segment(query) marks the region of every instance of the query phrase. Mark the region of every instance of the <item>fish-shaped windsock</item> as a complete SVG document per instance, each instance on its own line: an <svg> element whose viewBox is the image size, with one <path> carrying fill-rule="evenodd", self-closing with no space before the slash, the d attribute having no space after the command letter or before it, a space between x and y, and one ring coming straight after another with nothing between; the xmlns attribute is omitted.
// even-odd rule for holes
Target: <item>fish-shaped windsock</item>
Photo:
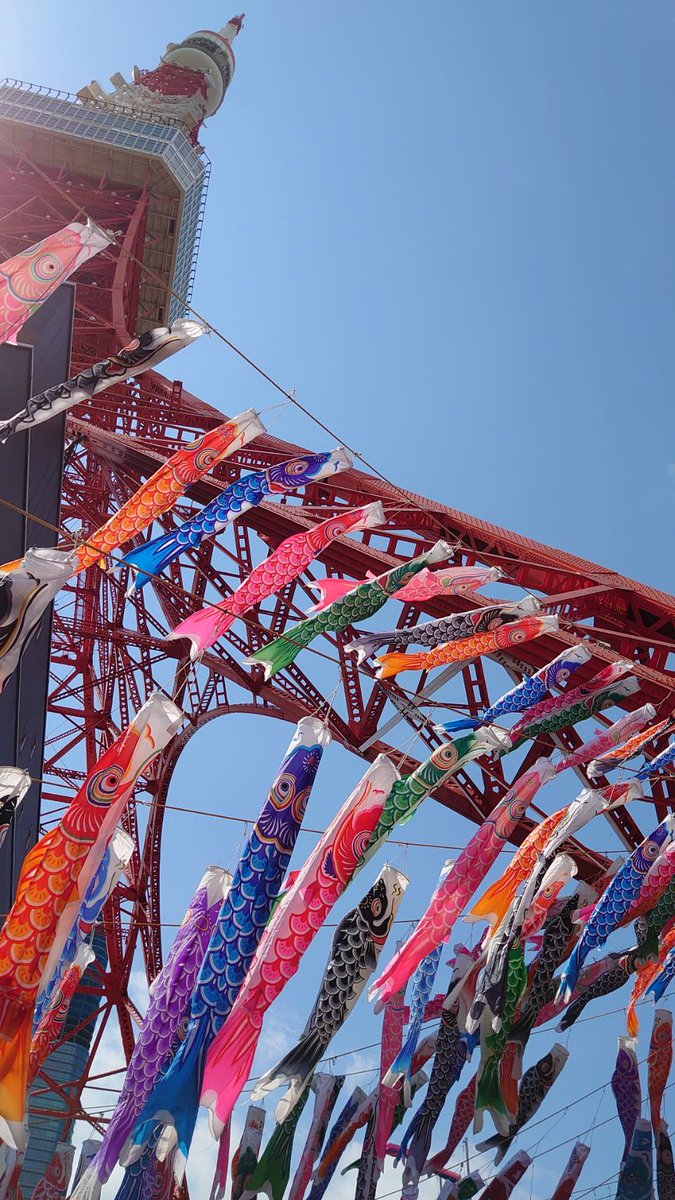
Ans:
<svg viewBox="0 0 675 1200"><path fill-rule="evenodd" d="M656 1003L661 999L672 980L675 975L675 950L670 949L662 963L660 971L646 990Z"/></svg>
<svg viewBox="0 0 675 1200"><path fill-rule="evenodd" d="M379 1088L376 1101L370 1114L366 1126L358 1168L356 1194L362 1200L375 1200L378 1180L384 1168L389 1136L395 1119L398 1098L397 1089L388 1086L385 1082L387 1072L402 1043L405 1014L404 996L402 992L397 994L386 1008L383 1021L380 1054Z"/></svg>
<svg viewBox="0 0 675 1200"><path fill-rule="evenodd" d="M641 997L650 989L654 1000L659 1000L672 976L672 967L669 963L675 946L675 925L670 923L662 933L658 948L658 953L655 958L644 955L644 946L640 945L640 954L636 966L637 976L626 1012L627 1030L631 1036L636 1037L639 1031L639 1020L637 1014L637 1004Z"/></svg>
<svg viewBox="0 0 675 1200"><path fill-rule="evenodd" d="M353 1122L363 1110L369 1098L361 1087L357 1086L336 1119L327 1138L320 1162L314 1174L313 1181L308 1200L322 1200L331 1181L339 1160L339 1155L334 1149L340 1145L341 1139L346 1138L343 1144L344 1149L352 1137Z"/></svg>
<svg viewBox="0 0 675 1200"><path fill-rule="evenodd" d="M672 1146L665 1125L662 1125L654 1134L656 1145L656 1172L658 1200L675 1200L675 1171Z"/></svg>
<svg viewBox="0 0 675 1200"><path fill-rule="evenodd" d="M483 1114L489 1111L497 1129L506 1134L510 1127L507 1104L502 1090L500 1074L501 1061L517 1009L527 985L527 972L522 944L517 944L509 949L506 971L504 1000L499 1027L495 1031L489 1010L484 1011L480 1021L480 1036L481 1056L478 1073L474 1127L474 1132L480 1132L483 1124Z"/></svg>
<svg viewBox="0 0 675 1200"><path fill-rule="evenodd" d="M434 1128L443 1108L451 1087L457 1082L468 1057L468 1051L459 1026L456 1010L448 1009L443 1011L428 1088L420 1107L410 1123L401 1144L399 1155L405 1162L403 1180L405 1186L414 1185L418 1181L428 1157Z"/></svg>
<svg viewBox="0 0 675 1200"><path fill-rule="evenodd" d="M673 1058L673 1017L669 1009L656 1009L650 1043L648 1065L648 1088L652 1128L655 1136L663 1123L662 1106L664 1093L667 1085Z"/></svg>
<svg viewBox="0 0 675 1200"><path fill-rule="evenodd" d="M95 960L95 954L90 945L83 945L78 948L74 961L70 964L44 1013L31 1041L28 1077L29 1084L35 1079L41 1067L59 1041L72 999L88 966Z"/></svg>
<svg viewBox="0 0 675 1200"><path fill-rule="evenodd" d="M595 906L581 937L563 968L560 983L561 993L569 998L576 985L581 967L591 951L603 945L612 932L616 929L625 913L639 894L645 878L659 852L666 842L672 839L675 826L675 817L670 813L629 857L615 876Z"/></svg>
<svg viewBox="0 0 675 1200"><path fill-rule="evenodd" d="M464 1088L458 1095L445 1146L426 1162L425 1173L432 1174L444 1169L448 1161L459 1145L473 1120L477 1085L477 1074L475 1074Z"/></svg>
<svg viewBox="0 0 675 1200"><path fill-rule="evenodd" d="M288 1200L303 1200L311 1178L314 1163L320 1152L326 1135L327 1127L345 1079L345 1075L335 1076L325 1073L319 1073L314 1076L312 1086L315 1097L313 1116L305 1144L291 1184Z"/></svg>
<svg viewBox="0 0 675 1200"><path fill-rule="evenodd" d="M7 420L0 423L0 444L14 434L42 423L57 415L102 393L108 389L157 366L171 356L190 344L205 332L205 327L194 320L178 319L169 327L160 327L148 330L113 355L85 369L64 383L56 384L28 400L26 406Z"/></svg>
<svg viewBox="0 0 675 1200"><path fill-rule="evenodd" d="M29 772L13 766L1 766L0 771L0 847L1 847L9 830L14 814L24 798L31 784L31 778Z"/></svg>
<svg viewBox="0 0 675 1200"><path fill-rule="evenodd" d="M566 691L561 695L545 698L524 712L511 730L513 741L522 736L527 728L568 708L580 701L589 699L625 677L631 670L630 664L622 659L610 664L585 683Z"/></svg>
<svg viewBox="0 0 675 1200"><path fill-rule="evenodd" d="M283 1123L277 1124L268 1142L253 1171L246 1181L240 1200L251 1200L261 1194L266 1196L271 1200L283 1200L289 1180L294 1138L298 1124L309 1095L307 1087L293 1110Z"/></svg>
<svg viewBox="0 0 675 1200"><path fill-rule="evenodd" d="M378 657L378 678L386 679L408 670L428 671L441 666L465 662L472 658L498 651L512 651L516 647L546 634L556 632L559 625L557 615L527 616L510 624L454 641L444 643L424 652L404 653L393 652Z"/></svg>
<svg viewBox="0 0 675 1200"><path fill-rule="evenodd" d="M385 756L380 755L368 769L301 869L296 882L278 906L228 1017L211 1044L204 1073L201 1102L209 1108L212 1133L219 1136L249 1075L265 1012L297 970L304 954L335 903L351 879L360 857L381 814L385 800L399 772Z"/></svg>
<svg viewBox="0 0 675 1200"><path fill-rule="evenodd" d="M377 527L385 523L385 514L381 502L375 501L357 508L345 510L307 529L302 530L283 541L270 556L253 569L232 595L218 604L207 606L192 614L178 625L168 636L168 640L189 639L191 659L196 659L224 635L238 617L245 615L250 609L277 592L288 583L298 578L314 559L338 537Z"/></svg>
<svg viewBox="0 0 675 1200"><path fill-rule="evenodd" d="M155 1085L131 1137L140 1147L150 1138L155 1121L175 1125L178 1143L177 1170L181 1169L187 1159L197 1116L206 1052L229 1013L246 976L281 889L325 747L330 744L330 736L321 721L307 717L300 720L236 868L230 890L222 906L208 945L192 996L186 1037L164 1078Z"/></svg>
<svg viewBox="0 0 675 1200"><path fill-rule="evenodd" d="M558 1027L559 1031L563 1032L570 1028L579 1018L589 1002L608 995L624 986L635 969L637 960L641 952L637 946L627 951L612 952L596 962L582 969L577 987L573 993L571 1000L564 1009Z"/></svg>
<svg viewBox="0 0 675 1200"><path fill-rule="evenodd" d="M653 1157L652 1134L650 1122L639 1118L636 1123L630 1148L622 1163L617 1186L616 1200L653 1200Z"/></svg>
<svg viewBox="0 0 675 1200"><path fill-rule="evenodd" d="M633 737L615 749L607 751L589 763L587 770L589 778L593 779L621 766L639 753L651 741L673 727L673 715L659 722Z"/></svg>
<svg viewBox="0 0 675 1200"><path fill-rule="evenodd" d="M520 1085L518 1111L515 1123L510 1126L506 1137L498 1134L478 1144L475 1148L480 1151L496 1149L495 1163L500 1163L516 1136L538 1110L564 1067L569 1055L567 1049L557 1042L549 1052L525 1072Z"/></svg>
<svg viewBox="0 0 675 1200"><path fill-rule="evenodd" d="M589 741L582 744L577 750L563 756L557 765L557 772L578 767L593 761L598 762L598 756L609 748L625 743L627 739L638 733L656 713L652 704L645 704L631 713L627 713L605 729L599 729Z"/></svg>
<svg viewBox="0 0 675 1200"><path fill-rule="evenodd" d="M629 924L641 916L650 913L675 877L675 841L666 845L654 862L646 876L642 888L620 924L624 925ZM586 919L591 914L585 912L579 915Z"/></svg>
<svg viewBox="0 0 675 1200"><path fill-rule="evenodd" d="M529 709L543 699L550 690L565 688L571 675L592 657L591 651L581 643L580 645L563 650L557 657L530 676L525 676L521 682L503 695L484 711L481 722L471 718L436 726L438 730L450 732L465 728L472 728L480 723L489 724L499 721L505 716Z"/></svg>
<svg viewBox="0 0 675 1200"><path fill-rule="evenodd" d="M426 760L419 765L413 773L401 777L393 786L385 804L382 815L359 864L359 869L371 859L396 825L409 821L423 800L437 787L454 775L468 763L484 755L498 751L509 744L508 735L502 731L492 727L485 727L438 746Z"/></svg>
<svg viewBox="0 0 675 1200"><path fill-rule="evenodd" d="M461 1179L445 1179L437 1200L469 1200L485 1186L485 1182L479 1172L475 1171ZM402 1192L402 1197L407 1200L407 1196Z"/></svg>
<svg viewBox="0 0 675 1200"><path fill-rule="evenodd" d="M34 1186L32 1194L39 1200L59 1200L67 1194L74 1159L75 1149L72 1144L65 1142L59 1142L56 1146L51 1160L44 1175Z"/></svg>
<svg viewBox="0 0 675 1200"><path fill-rule="evenodd" d="M673 739L666 749L652 759L646 762L645 765L636 772L636 779L646 779L660 770L665 770L671 766L675 761L675 741Z"/></svg>
<svg viewBox="0 0 675 1200"><path fill-rule="evenodd" d="M4 689L6 682L16 669L27 644L35 631L44 613L76 568L76 557L74 553L48 548L28 549L22 560L0 568L0 693Z"/></svg>
<svg viewBox="0 0 675 1200"><path fill-rule="evenodd" d="M393 594L393 598L408 603L419 603L443 595L462 595L464 591L475 591L490 582L497 582L503 578L503 572L498 568L467 567L448 567L435 571L425 568ZM355 580L332 578L319 580L310 585L311 590L319 593L320 600L307 611L312 614L321 611L359 586L372 580L375 576L370 572L366 579Z"/></svg>
<svg viewBox="0 0 675 1200"><path fill-rule="evenodd" d="M575 725L610 706L618 704L639 690L640 685L637 678L631 675L608 685L604 688L573 702L571 697L556 697L560 704L554 711L519 728L518 733L511 729L510 733L514 749L528 741L532 741L544 735L551 735Z"/></svg>
<svg viewBox="0 0 675 1200"><path fill-rule="evenodd" d="M379 633L360 635L344 648L356 653L359 664L371 656L384 644L399 649L418 644L429 648L470 637L480 633L491 631L499 627L540 611L540 603L532 596L528 596L521 602L495 604L421 623L405 630L395 629Z"/></svg>
<svg viewBox="0 0 675 1200"><path fill-rule="evenodd" d="M0 933L0 1027L4 1036L0 1039L0 1117L12 1125L14 1132L4 1127L2 1137L11 1145L24 1136L23 1123L33 1012L40 983L62 913L76 890L87 858L100 837L111 811L119 815L128 801L140 773L168 743L184 718L182 712L162 694L154 693L123 732L97 761L57 825L38 842L24 860L15 900Z"/></svg>
<svg viewBox="0 0 675 1200"><path fill-rule="evenodd" d="M178 450L132 495L128 501L97 530L91 533L77 551L77 571L90 567L146 529L155 519L170 509L191 484L195 483L221 462L265 431L256 410L251 409L219 425Z"/></svg>
<svg viewBox="0 0 675 1200"><path fill-rule="evenodd" d="M233 1157L231 1166L232 1188L232 1200L240 1200L248 1179L256 1168L263 1134L266 1116L265 1109L254 1105L249 1105L239 1145Z"/></svg>
<svg viewBox="0 0 675 1200"><path fill-rule="evenodd" d="M672 879L658 898L649 912L645 914L643 935L640 942L644 959L658 957L658 943L660 934L675 914L675 879Z"/></svg>
<svg viewBox="0 0 675 1200"><path fill-rule="evenodd" d="M570 1200L573 1192L590 1152L590 1147L578 1140L574 1145L569 1159L557 1184L551 1200Z"/></svg>
<svg viewBox="0 0 675 1200"><path fill-rule="evenodd" d="M629 1151L636 1122L640 1114L642 1099L636 1040L619 1036L617 1058L611 1081L611 1089L615 1099L619 1119L623 1130L625 1142L622 1157L622 1161Z"/></svg>
<svg viewBox="0 0 675 1200"><path fill-rule="evenodd" d="M301 650L309 645L317 636L329 632L342 632L350 626L375 614L395 591L426 566L448 557L451 552L449 545L443 541L438 541L428 551L388 571L361 585L316 615L307 618L243 661L249 664L262 664L265 669L265 678L269 679L294 662Z"/></svg>
<svg viewBox="0 0 675 1200"><path fill-rule="evenodd" d="M481 1200L508 1200L513 1190L523 1177L531 1164L532 1160L525 1150L520 1150L490 1182L482 1194Z"/></svg>
<svg viewBox="0 0 675 1200"><path fill-rule="evenodd" d="M505 841L510 837L540 788L553 776L554 768L549 759L541 758L516 781L504 798L484 821L460 854L454 866L434 895L427 910L409 939L395 955L384 972L370 989L369 996L380 1006L405 984L424 957L436 947L447 941L458 918L500 853Z"/></svg>
<svg viewBox="0 0 675 1200"><path fill-rule="evenodd" d="M85 223L73 222L0 264L0 343L16 344L19 333L26 321L55 291L58 287L83 265L113 242L113 237L89 219Z"/></svg>
<svg viewBox="0 0 675 1200"><path fill-rule="evenodd" d="M136 547L124 556L122 563L131 566L131 579L129 593L142 589L153 575L158 575L185 552L199 547L204 540L216 536L242 514L269 497L294 491L351 466L353 461L341 447L332 452L305 455L288 460L263 470L244 475L231 484L202 509L175 529Z"/></svg>
<svg viewBox="0 0 675 1200"><path fill-rule="evenodd" d="M106 1130L100 1150L78 1187L73 1200L98 1200L102 1186L110 1176L135 1122L164 1067L170 1060L180 1037L201 963L219 912L232 882L232 877L219 867L208 867L200 882L162 969L154 982L147 1011L136 1041L115 1109Z"/></svg>
<svg viewBox="0 0 675 1200"><path fill-rule="evenodd" d="M334 934L329 959L317 998L302 1036L296 1045L256 1083L252 1096L254 1103L285 1082L291 1084L275 1111L275 1118L283 1123L299 1100L316 1065L356 1004L374 970L392 926L408 883L407 877L387 863L361 902L341 920Z"/></svg>

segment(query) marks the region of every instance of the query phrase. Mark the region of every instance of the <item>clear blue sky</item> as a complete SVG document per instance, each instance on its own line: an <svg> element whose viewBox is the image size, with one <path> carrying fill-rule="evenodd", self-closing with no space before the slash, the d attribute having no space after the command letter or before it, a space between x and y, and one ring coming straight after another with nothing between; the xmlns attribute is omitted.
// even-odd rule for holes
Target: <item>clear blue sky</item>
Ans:
<svg viewBox="0 0 675 1200"><path fill-rule="evenodd" d="M621 0L463 4L441 0L328 4L250 0L244 31L236 43L237 73L225 105L203 134L214 168L194 298L198 308L392 478L415 490L667 589L673 589L672 527L675 466L672 419L675 172L675 9L661 0L643 6ZM153 64L168 40L178 40L195 26L219 27L231 13L210 0L148 7L121 0L106 9L29 0L4 16L0 73L75 91L87 80ZM231 718L192 741L176 776L171 799L254 817L290 734L283 726ZM573 1030L570 1061L544 1112L575 1105L523 1137L521 1145L545 1152L516 1195L545 1200L572 1145L551 1148L615 1113L609 1092L577 1105L574 1099L610 1077L622 1022L611 1016ZM235 862L240 831L226 823L175 815L167 824L164 918L178 921L205 861ZM215 342L196 346L176 370L191 389L228 413L275 402L267 387ZM301 1029L328 946L327 930L271 1016L261 1067ZM326 755L307 823L323 825L358 776L360 765L335 747ZM445 854L413 850L391 854L413 877L401 915L411 919L421 911ZM462 844L469 828L429 803L408 829L410 838ZM619 1161L617 1122L596 1130L584 1187L611 1176ZM335 1044L336 1052L375 1041L378 1026L364 1000ZM304 418L286 413L274 431L318 449L325 445ZM346 1063L356 1070L376 1061L370 1051ZM542 1053L556 1039L548 1032L532 1041ZM552 799L572 799L571 780ZM198 1192L211 1167L204 1153ZM613 845L602 828L595 844Z"/></svg>

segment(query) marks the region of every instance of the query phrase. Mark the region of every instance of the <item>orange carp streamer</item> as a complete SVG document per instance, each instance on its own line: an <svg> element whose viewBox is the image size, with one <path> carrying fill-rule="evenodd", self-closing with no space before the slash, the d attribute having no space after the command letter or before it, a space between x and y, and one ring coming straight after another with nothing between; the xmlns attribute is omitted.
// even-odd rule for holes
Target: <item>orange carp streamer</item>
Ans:
<svg viewBox="0 0 675 1200"><path fill-rule="evenodd" d="M24 859L15 900L0 933L0 1119L0 1136L10 1145L20 1148L28 1076L33 1014L40 984L64 910L77 894L88 856L98 846L100 835L112 806L119 812L130 797L139 775L168 743L184 717L180 709L160 693L153 694L132 721L95 764L57 826L44 836Z"/></svg>
<svg viewBox="0 0 675 1200"><path fill-rule="evenodd" d="M408 670L420 670L427 671L440 666L467 661L472 658L499 650L507 650L547 633L555 632L558 628L558 617L550 616L530 616L499 628L453 642L448 642L425 652L411 653L390 653L379 657L378 678L385 679Z"/></svg>

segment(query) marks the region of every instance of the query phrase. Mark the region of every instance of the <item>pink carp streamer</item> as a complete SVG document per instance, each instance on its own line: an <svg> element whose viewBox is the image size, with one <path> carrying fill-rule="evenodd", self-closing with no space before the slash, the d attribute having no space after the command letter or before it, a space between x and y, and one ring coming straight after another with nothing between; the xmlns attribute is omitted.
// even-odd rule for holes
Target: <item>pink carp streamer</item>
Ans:
<svg viewBox="0 0 675 1200"><path fill-rule="evenodd" d="M597 759L600 754L618 746L641 731L649 720L653 719L656 710L650 703L632 712L627 714L612 724L609 728L598 730L592 739L582 745L572 753L564 756L558 763L556 769L558 773L564 770L578 767Z"/></svg>
<svg viewBox="0 0 675 1200"><path fill-rule="evenodd" d="M113 242L113 237L88 219L86 223L74 222L49 235L34 245L0 264L0 343L16 344L19 332L30 317L56 290L60 285L89 260Z"/></svg>
<svg viewBox="0 0 675 1200"><path fill-rule="evenodd" d="M500 580L504 575L499 568L451 567L433 571L429 568L425 568L414 578L393 594L392 598L408 603L420 603L442 595L462 595L466 591L475 591L491 582ZM320 600L309 609L308 613L320 612L364 583L371 582L376 576L370 572L365 579L351 580L336 578L326 578L311 585L311 589L319 593Z"/></svg>
<svg viewBox="0 0 675 1200"><path fill-rule="evenodd" d="M607 771L621 766L639 753L650 741L672 729L675 722L672 715L632 738L623 745L613 750L609 750L600 755L589 764L588 771L589 777L593 780Z"/></svg>
<svg viewBox="0 0 675 1200"><path fill-rule="evenodd" d="M649 1050L648 1069L648 1090L652 1128L656 1138L661 1129L665 1127L662 1110L664 1092L668 1083L673 1057L673 1018L670 1010L660 1008L655 1011Z"/></svg>
<svg viewBox="0 0 675 1200"><path fill-rule="evenodd" d="M575 1187L590 1152L590 1147L579 1141L574 1146L569 1159L559 1180L551 1200L570 1200Z"/></svg>
<svg viewBox="0 0 675 1200"><path fill-rule="evenodd" d="M395 955L383 973L370 989L369 996L376 1001L376 1012L404 985L428 953L450 937L455 923L496 859L541 787L552 778L555 768L549 759L541 758L517 780L504 798L474 834L435 894L429 907L405 945Z"/></svg>
<svg viewBox="0 0 675 1200"><path fill-rule="evenodd" d="M238 617L244 616L250 609L276 593L288 583L298 578L315 558L338 537L380 526L386 521L381 502L373 502L358 508L347 510L287 539L262 563L258 565L229 598L217 605L205 607L192 614L182 622L168 635L169 640L188 639L191 644L190 657L194 661L225 634Z"/></svg>
<svg viewBox="0 0 675 1200"><path fill-rule="evenodd" d="M215 1137L219 1136L249 1076L265 1013L297 970L304 954L350 880L379 819L387 797L398 776L397 769L381 754L369 768L325 833L275 910L246 978L227 1018L211 1045L206 1062L201 1101L210 1111L210 1126Z"/></svg>

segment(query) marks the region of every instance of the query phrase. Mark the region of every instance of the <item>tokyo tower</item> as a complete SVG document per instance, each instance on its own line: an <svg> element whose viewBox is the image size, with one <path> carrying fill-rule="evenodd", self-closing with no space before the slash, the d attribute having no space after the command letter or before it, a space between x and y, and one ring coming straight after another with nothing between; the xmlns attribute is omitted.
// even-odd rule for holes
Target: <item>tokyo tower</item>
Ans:
<svg viewBox="0 0 675 1200"><path fill-rule="evenodd" d="M187 713L185 728L143 778L136 797L148 807L130 806L125 821L136 850L104 914L107 964L89 990L97 996L79 1022L90 1031L71 1086L61 1089L61 1119L89 1119L80 1098L108 1020L118 1022L127 1059L133 1050L135 1025L128 987L133 961L140 951L150 981L162 967L160 871L163 821L174 768L187 742L209 721L246 712L292 722L309 712L325 712L334 739L367 760L399 748L414 733L429 751L442 741L433 728L434 700L450 699L462 715L479 716L495 697L582 638L593 654L575 678L582 682L617 658L629 660L642 688L625 702L628 709L650 701L664 717L674 680L675 604L673 597L567 552L551 548L406 490L404 484L353 467L279 502L266 502L244 514L226 533L188 551L161 577L127 599L128 570L109 572L96 565L71 581L58 599L53 619L42 793L43 805L63 805L100 754L154 688L163 687ZM200 30L169 46L156 68L111 77L111 91L93 82L72 95L6 78L0 84L0 259L8 258L84 213L115 235L115 244L77 273L71 374L105 358L142 332L185 315L194 277L210 167L199 141L203 123L222 106L236 70L233 47L243 19L235 16L221 31ZM560 621L560 631L523 646L517 658L499 654L424 676L383 683L344 650L350 633L317 641L320 654L310 653L269 682L242 660L298 621L316 597L310 585L323 575L364 580L427 548L441 536L451 545L453 564L500 567L504 588L532 592ZM174 380L152 371L106 392L105 401L72 409L67 421L59 526L64 537L85 537L105 522L178 447L220 423L224 415ZM167 641L165 635L193 610L226 597L282 540L339 510L380 500L387 519L382 528L336 540L315 566L232 629L193 667L185 642ZM246 471L262 469L311 450L329 449L326 432L317 430L316 444L302 448L270 435L258 438L194 487L152 533L172 529ZM435 800L474 822L486 817L514 779L510 758L485 770L463 771L435 793ZM488 602L470 593L396 607L400 628ZM519 775L540 755L580 745L580 736L574 730L535 741L516 769ZM634 846L643 836L632 815L619 809L610 816L624 845ZM657 777L651 784L654 805L661 816L673 802L675 780ZM588 852L579 869L597 872L598 856ZM412 771L418 760L404 753L400 769Z"/></svg>

